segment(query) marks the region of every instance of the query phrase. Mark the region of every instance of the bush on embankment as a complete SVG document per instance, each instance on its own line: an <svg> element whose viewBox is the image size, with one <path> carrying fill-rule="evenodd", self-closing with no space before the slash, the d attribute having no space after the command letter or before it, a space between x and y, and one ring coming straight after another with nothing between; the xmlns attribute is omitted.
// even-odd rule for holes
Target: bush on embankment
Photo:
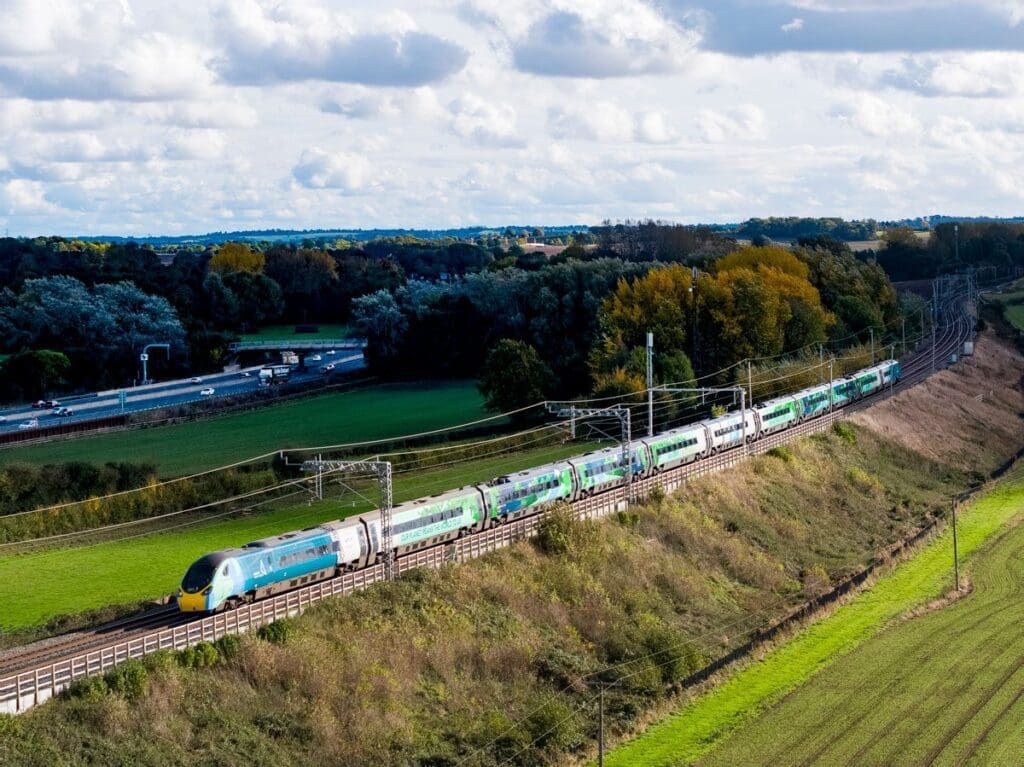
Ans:
<svg viewBox="0 0 1024 767"><path fill-rule="evenodd" d="M881 547L906 535L929 513L945 507L947 493L965 480L965 473L898 448L859 428L853 440L831 432L790 446L787 454L763 456L723 474L694 481L673 498L661 497L603 522L576 522L558 518L542 540L520 544L471 563L433 571L415 571L396 582L321 604L290 624L283 644L276 630L244 635L234 653L207 669L197 661L149 665L145 691L129 703L124 694L106 692L89 701L65 699L26 714L6 735L0 727L0 763L49 764L56 754L66 763L228 764L423 765L565 764L591 753L598 722L594 702L599 686L606 685L606 725L613 734L633 726L672 691L676 681L744 640L746 632L784 614L795 603L821 592L826 582L858 568Z"/></svg>

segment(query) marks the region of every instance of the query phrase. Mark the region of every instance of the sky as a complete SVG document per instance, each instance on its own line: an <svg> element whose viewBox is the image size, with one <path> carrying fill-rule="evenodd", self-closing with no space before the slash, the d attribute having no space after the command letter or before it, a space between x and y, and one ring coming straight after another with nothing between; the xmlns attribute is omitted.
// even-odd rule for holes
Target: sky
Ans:
<svg viewBox="0 0 1024 767"><path fill-rule="evenodd" d="M190 0L186 4L141 0L0 0L0 230L15 234L185 234L219 230L592 224L608 219L650 218L687 223L740 221L753 216L794 215L889 219L931 214L1011 216L1024 214L1024 0L766 0Z"/></svg>

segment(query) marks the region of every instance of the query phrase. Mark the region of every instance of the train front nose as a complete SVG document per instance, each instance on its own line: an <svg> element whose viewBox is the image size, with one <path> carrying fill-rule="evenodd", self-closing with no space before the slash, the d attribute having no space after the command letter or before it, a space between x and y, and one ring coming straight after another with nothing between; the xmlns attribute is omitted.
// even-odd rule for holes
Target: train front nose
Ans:
<svg viewBox="0 0 1024 767"><path fill-rule="evenodd" d="M207 612L207 597L210 590L211 589L207 588L197 593L190 593L183 591L179 591L177 599L179 610L183 612Z"/></svg>

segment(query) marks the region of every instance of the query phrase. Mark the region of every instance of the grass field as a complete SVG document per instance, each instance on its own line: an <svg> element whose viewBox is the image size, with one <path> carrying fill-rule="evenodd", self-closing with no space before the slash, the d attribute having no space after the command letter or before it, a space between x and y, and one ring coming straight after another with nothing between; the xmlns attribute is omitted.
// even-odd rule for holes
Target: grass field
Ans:
<svg viewBox="0 0 1024 767"><path fill-rule="evenodd" d="M456 425L486 416L481 397L473 381L390 385L300 399L256 410L192 422L81 437L73 440L0 450L0 466L19 461L40 464L79 461L102 463L110 461L153 462L162 477L173 477L220 466L281 449L391 438Z"/></svg>
<svg viewBox="0 0 1024 767"><path fill-rule="evenodd" d="M1013 325L1019 330L1024 331L1024 290L1020 290L1009 293L994 294L991 299L1004 306L1004 315L1007 321Z"/></svg>
<svg viewBox="0 0 1024 767"><path fill-rule="evenodd" d="M344 324L318 324L318 332L296 334L294 325L287 325L269 326L247 334L242 334L238 337L243 341L262 341L328 339L333 340L346 338L350 329Z"/></svg>
<svg viewBox="0 0 1024 767"><path fill-rule="evenodd" d="M196 523L183 529L159 532L145 537L64 549L0 556L0 630L11 631L38 625L58 615L70 615L101 607L133 603L159 597L175 590L189 564L206 552L242 544L263 537L301 528L371 509L371 504L349 492L343 502L327 500L310 505L303 503L246 517ZM398 502L489 479L499 475L586 451L590 446L577 443L548 447L395 477L395 498ZM324 495L338 497L339 491L328 484ZM365 493L375 500L373 490Z"/></svg>
<svg viewBox="0 0 1024 767"><path fill-rule="evenodd" d="M977 743L977 763L1012 763L998 760L997 756L1021 752L1021 735L1013 724L1023 713L1020 699L1012 699L1024 680L1024 647L1019 630L1024 614L1019 597L1024 547L1024 526L1015 529L976 560L977 592L952 606L906 622L898 621L907 611L946 591L951 585L951 537L948 530L908 562L829 616L737 673L714 690L611 753L607 765L621 765L854 764L928 763L927 755L951 763ZM1018 467L1000 487L965 510L959 521L960 556L967 557L1024 516L1024 467ZM813 676L813 680L762 718L753 719Z"/></svg>

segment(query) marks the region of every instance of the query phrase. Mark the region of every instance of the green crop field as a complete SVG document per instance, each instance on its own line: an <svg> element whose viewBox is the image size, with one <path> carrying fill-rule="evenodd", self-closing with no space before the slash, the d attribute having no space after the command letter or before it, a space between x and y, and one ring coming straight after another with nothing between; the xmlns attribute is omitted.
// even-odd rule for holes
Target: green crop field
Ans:
<svg viewBox="0 0 1024 767"><path fill-rule="evenodd" d="M948 530L913 558L847 604L728 679L717 688L611 753L608 765L862 764L895 764L958 763L959 757L969 757L979 764L1011 764L1024 747L1018 723L1024 711L1019 693L1024 683L1024 644L1019 629L1024 619L1019 587L1024 577L1024 527L1015 526L1024 516L1024 467L1020 467L993 492L963 511L959 525L960 556L971 557L976 591L955 604L907 621L900 618L951 587L951 537ZM754 716L776 705L762 717Z"/></svg>
<svg viewBox="0 0 1024 767"><path fill-rule="evenodd" d="M324 494L336 499L310 504L303 503L244 517L195 522L186 527L123 540L78 547L0 556L0 630L9 631L35 626L59 615L71 615L100 607L132 603L156 598L174 591L189 564L204 553L366 511L372 505L350 493L338 501L339 491L328 484ZM490 479L503 474L590 450L593 445L576 443L546 447L395 477L395 501L399 502ZM364 493L375 499L374 491L364 489Z"/></svg>
<svg viewBox="0 0 1024 767"><path fill-rule="evenodd" d="M287 325L269 326L247 334L242 334L238 337L243 341L316 340L322 339L335 340L347 337L349 330L348 326L343 324L317 324L318 331L314 333L295 333L295 325Z"/></svg>
<svg viewBox="0 0 1024 767"><path fill-rule="evenodd" d="M220 466L281 449L385 439L456 425L486 416L482 399L473 381L382 386L300 399L256 410L179 424L122 431L45 444L0 450L0 466L19 461L40 464L79 461L102 463L110 461L153 462L162 477L173 477Z"/></svg>
<svg viewBox="0 0 1024 767"><path fill-rule="evenodd" d="M992 300L1002 305L1004 315L1007 321L1013 325L1019 330L1024 331L1024 290L1018 290L1013 292L991 295Z"/></svg>

